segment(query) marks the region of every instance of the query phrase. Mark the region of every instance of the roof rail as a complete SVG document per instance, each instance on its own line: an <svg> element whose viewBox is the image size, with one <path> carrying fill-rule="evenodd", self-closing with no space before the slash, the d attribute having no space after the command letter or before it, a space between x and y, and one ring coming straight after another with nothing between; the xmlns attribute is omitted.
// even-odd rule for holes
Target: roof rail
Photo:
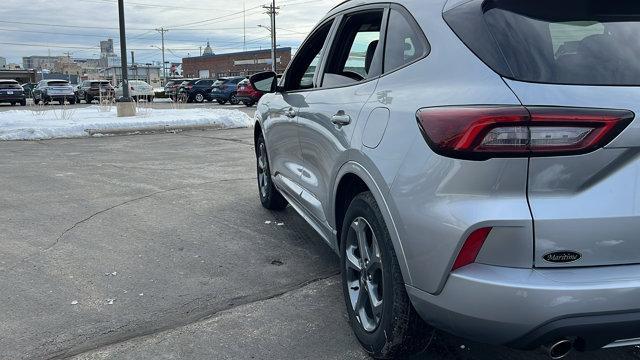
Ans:
<svg viewBox="0 0 640 360"><path fill-rule="evenodd" d="M332 11L337 8L353 0L345 0L341 2L337 5L330 10Z"/></svg>

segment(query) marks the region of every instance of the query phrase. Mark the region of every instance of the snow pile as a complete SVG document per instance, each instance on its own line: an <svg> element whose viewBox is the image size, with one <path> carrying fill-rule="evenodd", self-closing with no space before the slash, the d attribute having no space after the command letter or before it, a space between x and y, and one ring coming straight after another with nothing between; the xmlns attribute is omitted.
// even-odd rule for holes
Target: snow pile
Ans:
<svg viewBox="0 0 640 360"><path fill-rule="evenodd" d="M118 118L115 106L110 109L101 109L99 105L83 108L65 109L61 108L43 111L25 110L13 110L0 113L0 140L34 140L60 138L77 138L90 136L89 131L100 133L136 131L152 130L164 127L175 129L180 127L191 128L195 127L236 128L253 126L252 118L237 110L209 109L204 108L192 109L142 109L136 117Z"/></svg>

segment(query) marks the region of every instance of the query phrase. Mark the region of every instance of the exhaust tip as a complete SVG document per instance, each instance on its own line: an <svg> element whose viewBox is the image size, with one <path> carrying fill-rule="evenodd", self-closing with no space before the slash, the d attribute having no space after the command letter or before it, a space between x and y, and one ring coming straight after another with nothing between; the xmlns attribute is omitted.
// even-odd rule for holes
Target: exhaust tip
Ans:
<svg viewBox="0 0 640 360"><path fill-rule="evenodd" d="M555 360L559 360L565 358L572 351L573 347L573 342L567 339L563 339L553 343L547 347L547 353L550 359Z"/></svg>

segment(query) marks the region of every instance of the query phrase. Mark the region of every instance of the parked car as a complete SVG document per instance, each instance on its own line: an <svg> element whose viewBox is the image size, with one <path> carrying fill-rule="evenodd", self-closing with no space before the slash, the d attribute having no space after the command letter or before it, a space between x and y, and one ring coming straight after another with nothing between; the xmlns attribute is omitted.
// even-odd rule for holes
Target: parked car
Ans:
<svg viewBox="0 0 640 360"><path fill-rule="evenodd" d="M17 81L13 80L0 80L0 103L9 103L14 106L19 103L21 106L26 106L26 97L25 93L23 89Z"/></svg>
<svg viewBox="0 0 640 360"><path fill-rule="evenodd" d="M471 340L523 349L545 348L550 358L559 359L571 352L640 344L640 241L640 159L637 155L640 148L640 70L637 60L639 54L640 8L636 2L613 3L602 0L537 1L505 0L392 0L391 4L372 1L347 1L330 11L302 45L279 83L274 72L252 76L253 87L267 93L258 104L255 142L260 200L265 208L279 210L290 204L340 256L343 292L350 322L357 339L373 357L391 359L426 348L434 326ZM563 44L578 42L567 48L557 55Z"/></svg>
<svg viewBox="0 0 640 360"><path fill-rule="evenodd" d="M239 83L245 79L245 77L225 77L221 78L214 82L212 89L210 93L210 98L216 101L222 105L228 102L234 105L238 105L239 101L237 97L237 87Z"/></svg>
<svg viewBox="0 0 640 360"><path fill-rule="evenodd" d="M177 98L184 102L188 102L189 100L189 89L193 87L195 83L199 81L201 79L187 79L182 82L178 88L177 93Z"/></svg>
<svg viewBox="0 0 640 360"><path fill-rule="evenodd" d="M253 87L248 78L238 83L237 92L236 96L238 101L244 103L248 108L256 104L264 94Z"/></svg>
<svg viewBox="0 0 640 360"><path fill-rule="evenodd" d="M94 100L98 100L102 98L107 99L114 99L115 95L115 89L108 80L86 80L81 83L78 87L76 93L76 99L79 104L82 101L84 101L88 104L92 103Z"/></svg>
<svg viewBox="0 0 640 360"><path fill-rule="evenodd" d="M165 86L165 96L175 101L177 97L178 91L181 85L184 81L189 81L192 79L171 79Z"/></svg>
<svg viewBox="0 0 640 360"><path fill-rule="evenodd" d="M41 103L48 104L53 101L58 101L61 105L68 101L71 105L75 104L76 100L74 87L66 80L47 79L39 82L37 86L34 89L32 94L35 104L37 105Z"/></svg>
<svg viewBox="0 0 640 360"><path fill-rule="evenodd" d="M37 85L36 83L24 83L26 84L22 84L22 87L26 97L31 99L33 90Z"/></svg>
<svg viewBox="0 0 640 360"><path fill-rule="evenodd" d="M188 103L194 102L198 103L202 103L205 101L211 101L210 94L214 81L210 79L202 79L198 80L187 81L181 88L181 91Z"/></svg>
<svg viewBox="0 0 640 360"><path fill-rule="evenodd" d="M146 100L149 102L153 102L155 94L152 86L147 83L143 81L137 80L129 80L129 86L130 90L129 91L130 95L134 101L138 102L140 100ZM115 95L117 100L123 96L123 84L121 82L115 90Z"/></svg>

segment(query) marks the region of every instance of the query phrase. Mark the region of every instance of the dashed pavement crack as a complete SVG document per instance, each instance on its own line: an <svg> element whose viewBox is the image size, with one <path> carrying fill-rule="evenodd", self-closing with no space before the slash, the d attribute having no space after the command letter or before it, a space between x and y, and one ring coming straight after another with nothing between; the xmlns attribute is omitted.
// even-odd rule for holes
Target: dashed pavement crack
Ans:
<svg viewBox="0 0 640 360"><path fill-rule="evenodd" d="M203 182L161 190L124 201L93 213L90 215L76 222L70 227L66 229L58 236L54 242L39 252L28 256L22 259L9 269L7 270L12 270L22 263L34 257L47 252L57 246L66 235L81 225L103 214L115 209L146 199L162 194L186 189L215 183L239 181L254 180L252 178L243 177L245 178L222 179L211 181Z"/></svg>

